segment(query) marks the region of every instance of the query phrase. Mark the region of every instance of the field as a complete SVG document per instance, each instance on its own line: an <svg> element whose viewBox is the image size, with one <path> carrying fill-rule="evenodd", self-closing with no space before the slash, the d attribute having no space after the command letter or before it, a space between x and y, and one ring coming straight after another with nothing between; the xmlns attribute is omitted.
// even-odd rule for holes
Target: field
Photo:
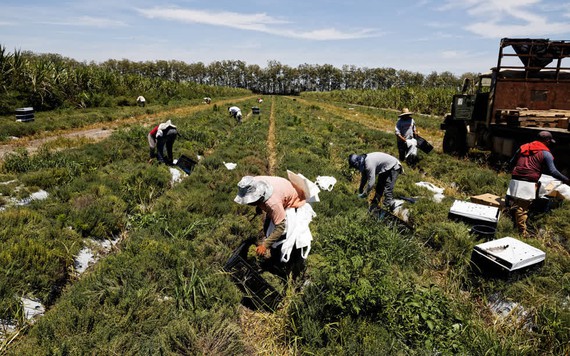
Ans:
<svg viewBox="0 0 570 356"><path fill-rule="evenodd" d="M426 355L562 355L570 353L570 230L567 201L549 212L531 216L532 237L521 240L546 252L545 264L539 269L507 280L479 276L470 265L472 246L483 241L470 233L470 226L447 218L452 202L485 192L503 196L511 175L487 166L485 152L476 152L461 160L441 153L440 117L416 115L420 133L437 148L428 155L422 153L418 167L407 167L396 183L395 196L416 198L416 203L408 205L413 232L368 215L366 202L356 196L360 175L347 167L348 154L381 151L397 155L393 129L397 112L299 97L265 96L260 115L251 115L249 108L258 105L253 96L231 99L245 110L241 126L227 114L227 100L209 105L194 103L185 109L142 113L122 122L111 114L106 125L113 126L112 134L102 139L68 139L47 143L31 153L23 146L4 156L0 172L0 281L0 321L14 326L0 341L0 352L12 355L137 354L286 355L291 354ZM241 176L274 174L285 178L287 169L314 180L319 176L333 176L338 180L333 189L320 194L321 201L312 205L317 215L310 227L314 238L303 280L283 282L271 280L286 296L275 312L251 310L241 305L242 295L222 267L239 243L258 234L263 221L252 208L232 202ZM175 156L201 157L193 172L176 183L168 167L148 162L147 134L154 121L171 119L185 137L174 144ZM47 312L36 319L27 319L20 301L24 297L41 302ZM86 245L100 258L80 274L75 260ZM496 237L518 237L506 212L500 218ZM444 189L445 198L439 203L432 200L433 193L417 184L426 181ZM21 205L12 204L38 191L46 191L49 197ZM228 161L238 165L233 171L226 168ZM39 118L31 125L46 125Z"/></svg>

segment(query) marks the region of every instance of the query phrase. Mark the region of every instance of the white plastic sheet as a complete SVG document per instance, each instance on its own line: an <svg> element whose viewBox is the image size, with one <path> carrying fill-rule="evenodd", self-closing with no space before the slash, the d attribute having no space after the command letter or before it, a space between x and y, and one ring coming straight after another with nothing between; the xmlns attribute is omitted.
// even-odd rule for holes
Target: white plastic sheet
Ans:
<svg viewBox="0 0 570 356"><path fill-rule="evenodd" d="M331 191L336 183L337 181L334 177L330 176L318 176L315 183L317 184L317 186L324 190Z"/></svg>
<svg viewBox="0 0 570 356"><path fill-rule="evenodd" d="M416 182L418 183L414 183L418 186L423 187L434 193L434 195L432 199L436 202L440 203L445 197L443 193L445 189L441 188L440 188L429 182Z"/></svg>
<svg viewBox="0 0 570 356"><path fill-rule="evenodd" d="M319 202L320 200L318 196L320 190L318 186L314 183L299 173L294 173L288 170L287 169L288 178L291 183L298 189L302 190L304 192L305 198L307 202Z"/></svg>
<svg viewBox="0 0 570 356"><path fill-rule="evenodd" d="M228 162L230 163L223 162L223 163L228 170L232 170L236 168L237 166L237 164L235 163Z"/></svg>

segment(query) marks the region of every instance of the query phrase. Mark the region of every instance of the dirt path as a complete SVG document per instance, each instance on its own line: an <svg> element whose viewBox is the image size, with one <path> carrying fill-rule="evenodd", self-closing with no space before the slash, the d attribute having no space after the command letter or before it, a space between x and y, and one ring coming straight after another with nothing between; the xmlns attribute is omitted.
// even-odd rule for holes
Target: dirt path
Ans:
<svg viewBox="0 0 570 356"><path fill-rule="evenodd" d="M131 124L141 124L146 125L154 123L166 117L173 115L190 115L200 111L209 109L213 106L205 105L188 106L162 111L151 115L147 114L134 116L124 119L117 120L112 122L104 122L69 130L60 130L45 132L32 136L15 139L6 143L0 144L0 162L5 155L19 148L25 148L29 153L33 153L46 144L52 141L64 138L70 140L94 142L102 140L110 136L118 128L127 126ZM222 100L214 103L223 108L228 104L245 101L254 98L254 96L243 98Z"/></svg>
<svg viewBox="0 0 570 356"><path fill-rule="evenodd" d="M267 141L268 159L268 171L269 175L273 175L275 172L276 161L275 142L275 128L274 105L274 100L272 96L270 113L268 135Z"/></svg>

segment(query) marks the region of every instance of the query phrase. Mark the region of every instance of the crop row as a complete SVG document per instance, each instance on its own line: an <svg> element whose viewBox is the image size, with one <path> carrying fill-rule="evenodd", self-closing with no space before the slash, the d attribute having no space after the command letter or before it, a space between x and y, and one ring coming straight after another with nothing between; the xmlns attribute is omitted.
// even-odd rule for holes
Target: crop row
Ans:
<svg viewBox="0 0 570 356"><path fill-rule="evenodd" d="M262 103L260 115L247 115L240 126L223 110L211 108L190 116L169 117L190 140L177 140L174 152L192 157L203 156L193 172L179 183L173 183L167 167L147 163L146 127L135 125L116 133L103 142L60 152L43 151L34 156L16 155L4 163L4 176L47 190L49 199L0 212L0 319L18 319L21 327L28 325L18 314L18 296L38 297L50 310L7 348L10 354L79 354L83 353L160 354L243 354L261 350L242 328L241 294L221 267L241 241L258 234L262 224L252 208L232 202L240 176L268 174L271 154L275 156L275 175L285 177L287 169L315 180L317 176L334 176L338 181L332 191L322 191L311 228L314 239L302 288L282 289L287 296L277 316L285 316L279 331L263 327L264 317L253 315L253 322L273 344L276 352L367 354L386 352L465 354L499 353L518 354L537 352L550 355L567 351L569 311L562 304L567 293L569 264L562 244L550 245L543 239L528 241L547 251L549 260L538 273L510 283L483 279L470 271L469 254L476 241L465 224L449 221L446 215L453 200L487 192L502 194L509 178L469 160L459 161L436 152L422 156L419 168L407 168L396 184L396 196L417 198L417 202L408 206L415 229L412 233L368 216L365 202L355 196L359 174L348 169L347 154L380 150L396 154L394 135L344 118L342 113L283 97L274 97ZM523 303L534 318L534 330L527 330L515 323L495 324L484 302L493 292ZM72 277L73 260L86 239L109 239L121 237L113 252L76 279ZM447 196L442 203L432 202L430 192L414 184L426 180L443 187ZM507 217L500 220L498 235L514 234ZM270 112L275 123L275 145L267 145ZM540 218L538 224L562 217L569 207L564 206L553 216ZM552 234L567 240L569 233L564 226ZM227 171L224 162L237 163L236 169Z"/></svg>

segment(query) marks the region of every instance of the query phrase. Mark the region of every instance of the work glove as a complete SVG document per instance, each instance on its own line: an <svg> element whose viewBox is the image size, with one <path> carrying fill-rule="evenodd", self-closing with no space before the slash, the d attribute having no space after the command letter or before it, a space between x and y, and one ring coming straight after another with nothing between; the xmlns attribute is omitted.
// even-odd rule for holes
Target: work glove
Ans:
<svg viewBox="0 0 570 356"><path fill-rule="evenodd" d="M358 197L361 198L367 198L368 194L363 192L363 193L358 194Z"/></svg>
<svg viewBox="0 0 570 356"><path fill-rule="evenodd" d="M267 248L262 244L260 245L258 245L256 249L256 254L261 257L265 257L267 250Z"/></svg>

